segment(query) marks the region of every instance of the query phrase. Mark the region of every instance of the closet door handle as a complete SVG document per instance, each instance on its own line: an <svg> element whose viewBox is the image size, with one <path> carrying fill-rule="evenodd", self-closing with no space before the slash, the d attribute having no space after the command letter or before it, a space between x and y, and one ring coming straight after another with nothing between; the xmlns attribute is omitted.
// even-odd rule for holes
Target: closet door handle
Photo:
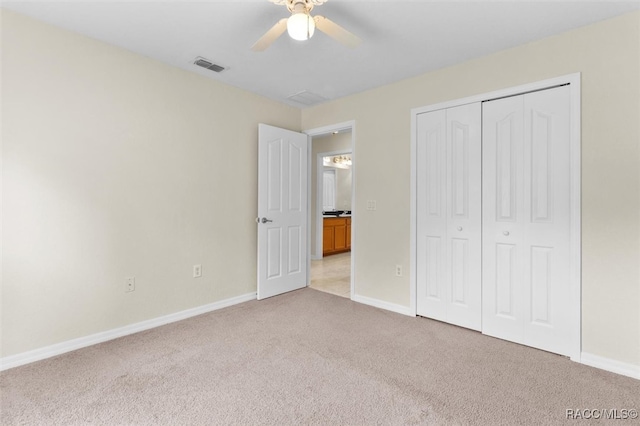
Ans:
<svg viewBox="0 0 640 426"><path fill-rule="evenodd" d="M503 231L503 235L505 236L509 236L510 235L509 231Z"/></svg>
<svg viewBox="0 0 640 426"><path fill-rule="evenodd" d="M457 228L458 231L462 231L463 229L463 227L459 226Z"/></svg>

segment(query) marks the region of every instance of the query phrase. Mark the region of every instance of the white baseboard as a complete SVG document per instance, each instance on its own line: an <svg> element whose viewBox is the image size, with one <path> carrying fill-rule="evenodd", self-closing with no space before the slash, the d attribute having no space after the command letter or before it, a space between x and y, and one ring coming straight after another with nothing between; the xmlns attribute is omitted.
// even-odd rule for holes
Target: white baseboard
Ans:
<svg viewBox="0 0 640 426"><path fill-rule="evenodd" d="M164 325L234 305L256 299L256 292L243 295L223 300L202 306L182 311L118 328L63 342L26 352L6 357L0 359L0 371L5 370L41 360L86 347Z"/></svg>
<svg viewBox="0 0 640 426"><path fill-rule="evenodd" d="M372 306L382 309L409 316L415 316L412 312L412 310L408 307L391 303L372 298L367 297L355 294L352 299L352 300L356 302L361 303Z"/></svg>
<svg viewBox="0 0 640 426"><path fill-rule="evenodd" d="M580 362L586 365L630 377L640 380L640 366L635 365L615 360L584 352L582 352Z"/></svg>

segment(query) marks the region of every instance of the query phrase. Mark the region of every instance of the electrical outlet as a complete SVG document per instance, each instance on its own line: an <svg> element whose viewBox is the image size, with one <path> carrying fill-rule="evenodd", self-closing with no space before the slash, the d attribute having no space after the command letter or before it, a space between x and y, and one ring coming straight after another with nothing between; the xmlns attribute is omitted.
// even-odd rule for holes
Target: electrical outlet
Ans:
<svg viewBox="0 0 640 426"><path fill-rule="evenodd" d="M398 277L402 277L402 266L400 265L396 265L395 268L396 268L395 275Z"/></svg>
<svg viewBox="0 0 640 426"><path fill-rule="evenodd" d="M375 211L376 209L376 200L367 200L367 210L371 211Z"/></svg>
<svg viewBox="0 0 640 426"><path fill-rule="evenodd" d="M135 290L135 277L125 277L125 292L131 292Z"/></svg>
<svg viewBox="0 0 640 426"><path fill-rule="evenodd" d="M193 265L193 278L198 278L202 276L202 266L199 264L195 265Z"/></svg>

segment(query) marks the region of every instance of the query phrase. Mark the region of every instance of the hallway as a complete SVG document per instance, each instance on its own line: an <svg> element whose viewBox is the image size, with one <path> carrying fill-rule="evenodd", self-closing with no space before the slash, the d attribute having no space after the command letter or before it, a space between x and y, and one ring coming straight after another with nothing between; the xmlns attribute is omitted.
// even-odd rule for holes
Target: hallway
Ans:
<svg viewBox="0 0 640 426"><path fill-rule="evenodd" d="M351 252L328 256L320 260L311 260L311 288L343 297L350 298Z"/></svg>

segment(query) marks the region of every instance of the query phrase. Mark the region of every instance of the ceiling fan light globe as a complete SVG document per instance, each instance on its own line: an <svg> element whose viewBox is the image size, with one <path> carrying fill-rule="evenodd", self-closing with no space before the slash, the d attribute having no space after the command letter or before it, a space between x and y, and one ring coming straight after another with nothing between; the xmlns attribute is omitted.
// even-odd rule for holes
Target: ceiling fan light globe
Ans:
<svg viewBox="0 0 640 426"><path fill-rule="evenodd" d="M304 41L309 39L313 36L315 29L315 23L313 19L308 14L304 13L296 13L291 16L287 21L287 30L289 35L292 39L300 41Z"/></svg>

